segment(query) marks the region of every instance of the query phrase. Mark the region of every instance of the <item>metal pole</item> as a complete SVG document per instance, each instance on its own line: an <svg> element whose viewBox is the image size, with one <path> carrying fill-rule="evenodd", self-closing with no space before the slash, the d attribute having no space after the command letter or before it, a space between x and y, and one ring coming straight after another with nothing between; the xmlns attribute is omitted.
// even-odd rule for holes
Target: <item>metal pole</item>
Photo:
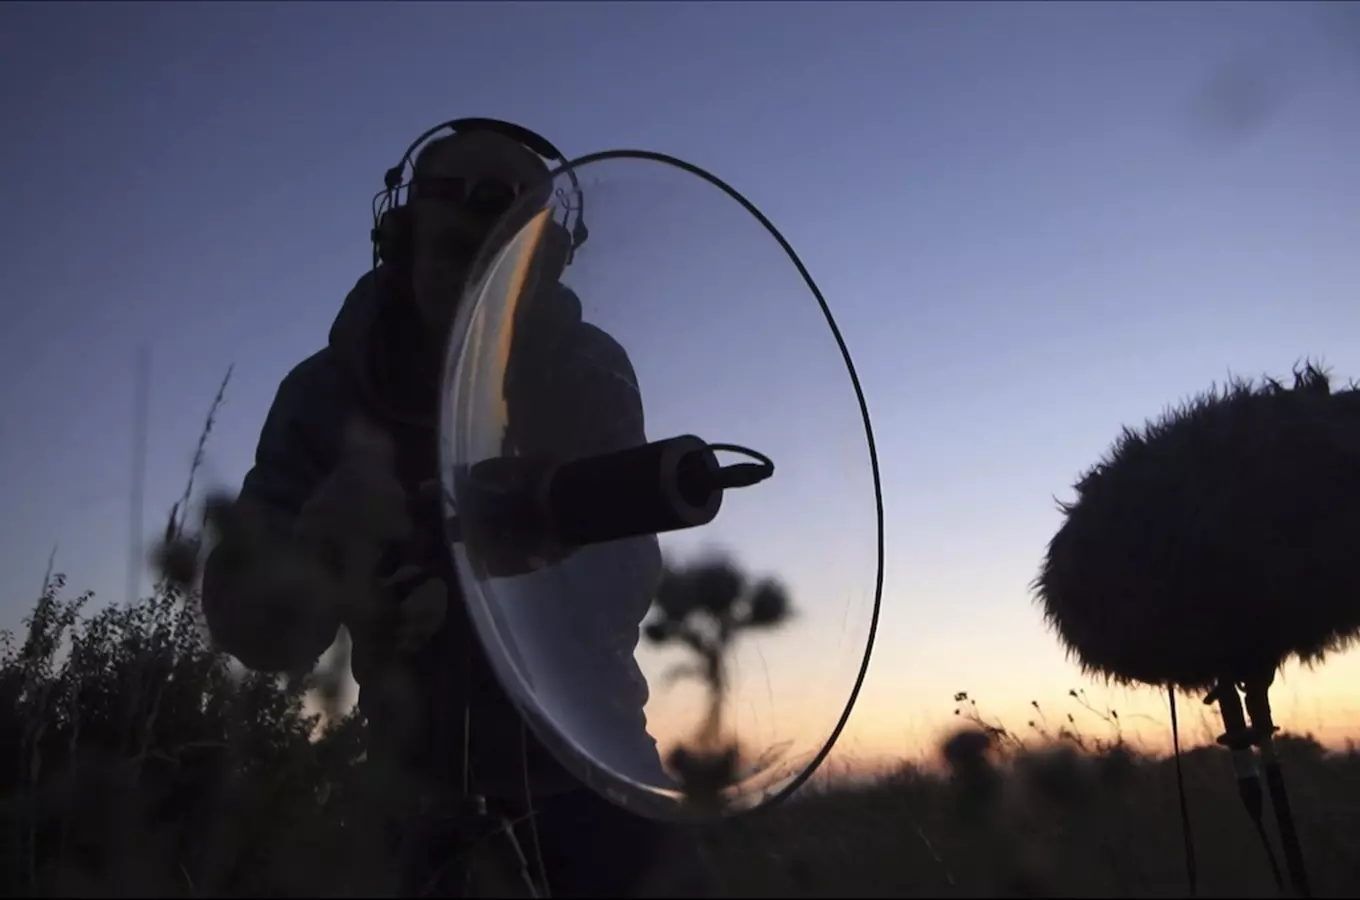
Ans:
<svg viewBox="0 0 1360 900"><path fill-rule="evenodd" d="M149 380L150 358L149 349L143 345L138 349L135 366L133 431L129 534L129 551L127 581L127 600L130 606L137 602L141 584L143 561L143 518L149 409Z"/></svg>

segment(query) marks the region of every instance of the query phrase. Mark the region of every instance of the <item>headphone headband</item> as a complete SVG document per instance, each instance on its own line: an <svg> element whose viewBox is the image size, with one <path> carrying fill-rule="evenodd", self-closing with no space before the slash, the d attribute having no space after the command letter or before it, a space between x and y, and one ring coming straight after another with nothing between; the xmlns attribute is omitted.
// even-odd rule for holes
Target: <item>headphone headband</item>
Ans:
<svg viewBox="0 0 1360 900"><path fill-rule="evenodd" d="M412 161L413 157L426 141L440 131L447 129L452 134L477 130L487 131L503 135L526 147L542 158L558 162L566 162L562 153L544 137L522 126L502 120L480 117L471 117L450 120L430 128L414 140L403 155L400 162L386 173L384 181L389 190L395 190L399 187L406 168Z"/></svg>

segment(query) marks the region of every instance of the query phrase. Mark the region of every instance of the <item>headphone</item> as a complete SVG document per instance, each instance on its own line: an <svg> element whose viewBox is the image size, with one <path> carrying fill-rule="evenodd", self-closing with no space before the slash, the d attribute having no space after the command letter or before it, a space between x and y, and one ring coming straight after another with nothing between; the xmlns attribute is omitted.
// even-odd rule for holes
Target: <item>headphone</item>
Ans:
<svg viewBox="0 0 1360 900"><path fill-rule="evenodd" d="M548 161L566 164L566 157L547 139L524 127L505 121L488 118L460 118L441 123L427 130L412 142L397 165L387 170L384 176L384 189L374 196L373 225L370 236L373 246L375 269L379 262L409 271L412 236L411 209L400 201L400 189L411 185L404 181L407 167L411 166L414 178L414 157L432 136L444 129L454 134L481 130L501 135L516 142ZM584 196L575 171L568 167L567 171L574 202L565 201L562 190L557 190L557 197L563 201L567 209L560 227L570 235L570 243L566 250L566 263L570 264L576 250L587 241L589 232L584 222ZM572 225L567 230L567 217L574 219Z"/></svg>

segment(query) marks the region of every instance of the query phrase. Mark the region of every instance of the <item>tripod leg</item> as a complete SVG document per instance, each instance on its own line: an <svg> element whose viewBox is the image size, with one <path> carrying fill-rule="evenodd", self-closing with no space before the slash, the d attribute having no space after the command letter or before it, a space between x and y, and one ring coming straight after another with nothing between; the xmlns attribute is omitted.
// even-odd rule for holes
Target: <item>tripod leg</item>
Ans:
<svg viewBox="0 0 1360 900"><path fill-rule="evenodd" d="M1216 741L1230 750L1237 779L1239 794L1261 840L1268 859L1277 888L1284 892L1283 880L1263 822L1264 807L1263 790L1254 748L1254 736L1247 725L1240 696L1235 683L1224 679L1205 699L1205 704L1218 703L1226 731Z"/></svg>
<svg viewBox="0 0 1360 900"><path fill-rule="evenodd" d="M1273 752L1265 760L1266 779L1281 835L1288 870L1296 891L1303 898L1311 897L1311 889L1293 816L1278 759L1274 757Z"/></svg>
<svg viewBox="0 0 1360 900"><path fill-rule="evenodd" d="M1274 748L1273 735L1276 730L1269 707L1267 683L1249 683L1246 687L1246 704L1261 752L1266 781L1280 834L1290 879L1298 895L1305 898L1311 897L1311 889L1279 759Z"/></svg>

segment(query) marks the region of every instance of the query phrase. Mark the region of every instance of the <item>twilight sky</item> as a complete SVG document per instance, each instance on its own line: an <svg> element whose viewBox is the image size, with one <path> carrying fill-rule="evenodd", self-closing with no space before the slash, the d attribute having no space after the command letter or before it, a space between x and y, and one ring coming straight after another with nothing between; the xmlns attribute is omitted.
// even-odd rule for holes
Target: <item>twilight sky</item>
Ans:
<svg viewBox="0 0 1360 900"><path fill-rule="evenodd" d="M23 4L0 5L0 193L8 213L0 224L0 505L0 627L15 627L30 606L52 546L72 586L121 602L126 592L135 352L150 347L152 382L145 530L154 531L180 492L205 412L228 365L237 368L208 454L207 480L238 484L279 378L322 344L334 313L368 262L369 199L408 142L428 125L460 115L488 115L523 122L574 155L618 147L657 149L706 167L742 191L784 232L824 291L854 354L874 418L887 507L888 562L878 654L843 749L862 756L906 752L949 716L954 691L969 690L987 711L1022 726L1030 700L1067 713L1067 689L1083 685L1032 607L1027 589L1071 483L1119 431L1230 375L1284 374L1304 356L1324 359L1340 378L1360 377L1360 165L1360 19L1351 6L1306 4L841 4L781 4ZM727 242L715 219L737 213L669 174L670 203L649 204L601 171L600 235L620 234L589 271L603 293L629 273L677 270L648 300L600 314L620 329L706 332L729 305L754 352L692 384L711 415L730 423L763 422L765 451L791 459L787 485L824 455L858 466L849 395L806 293L761 291L793 277L749 229ZM790 511L808 499L788 488L780 553L820 561L829 605L863 605L868 511L862 470L841 503L847 531L799 524ZM1328 738L1360 732L1356 655L1278 687L1280 719ZM638 336L641 377L664 383L657 416L685 430L678 346ZM1094 702L1112 704L1154 744L1165 737L1160 698L1088 687ZM782 414L810 389L821 406L813 426ZM806 660L830 651L811 636L792 653ZM747 390L720 393L718 382L742 376Z"/></svg>

